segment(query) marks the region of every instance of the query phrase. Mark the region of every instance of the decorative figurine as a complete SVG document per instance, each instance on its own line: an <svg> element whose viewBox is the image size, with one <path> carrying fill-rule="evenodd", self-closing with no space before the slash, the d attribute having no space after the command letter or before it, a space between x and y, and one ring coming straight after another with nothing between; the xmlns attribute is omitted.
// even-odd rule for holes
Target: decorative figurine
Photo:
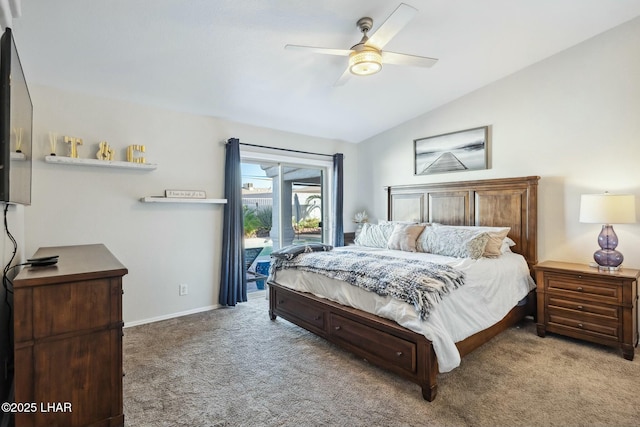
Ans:
<svg viewBox="0 0 640 427"><path fill-rule="evenodd" d="M102 160L113 160L115 151L112 149L106 141L103 141L99 143L99 150L96 155L97 159Z"/></svg>
<svg viewBox="0 0 640 427"><path fill-rule="evenodd" d="M145 151L145 145L131 145L127 147L127 161L130 162L136 163L140 163L144 164L145 162L145 158L143 157L134 157L134 151L138 151L144 153Z"/></svg>
<svg viewBox="0 0 640 427"><path fill-rule="evenodd" d="M70 144L69 149L69 157L74 158L79 158L77 148L78 145L83 145L83 140L80 138L78 138L67 136L64 137L64 142Z"/></svg>
<svg viewBox="0 0 640 427"><path fill-rule="evenodd" d="M362 229L363 225L363 224L368 222L368 216L365 210L361 212L357 212L354 216L353 222L357 224L357 227L355 232L355 236L358 237Z"/></svg>

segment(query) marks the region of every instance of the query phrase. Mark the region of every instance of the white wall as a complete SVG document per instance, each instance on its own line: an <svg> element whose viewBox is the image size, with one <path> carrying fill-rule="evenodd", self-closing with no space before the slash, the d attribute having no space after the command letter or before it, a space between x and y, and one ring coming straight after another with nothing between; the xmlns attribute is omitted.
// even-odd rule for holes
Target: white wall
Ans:
<svg viewBox="0 0 640 427"><path fill-rule="evenodd" d="M345 152L346 185L345 212L349 212L355 189L353 184L357 169L354 145L249 126L214 118L174 112L33 85L30 89L34 106L34 152L32 205L25 208L25 252L28 256L40 247L97 243L104 243L129 270L124 279L123 317L127 324L170 317L178 313L194 312L217 306L219 289L221 236L223 205L165 204L145 204L138 201L141 196L162 195L165 189L202 189L212 198L222 198L224 182L224 141L235 136L242 142L326 153ZM147 162L160 165L154 171L68 166L44 163L44 156L49 154L49 131L82 138L85 144L79 148L80 157L94 158L99 142L105 140L116 150L116 159L124 160L126 145L145 144ZM178 296L179 283L189 284L188 296ZM59 141L57 153L66 156L66 147Z"/></svg>
<svg viewBox="0 0 640 427"><path fill-rule="evenodd" d="M362 195L357 206L365 207L373 218L384 218L386 214L384 186L391 185L535 175L541 176L539 187L539 260L549 259L589 263L596 248L600 225L578 223L580 195L584 193L627 192L640 197L640 17L623 25L461 98L449 104L420 116L358 145L359 163L358 194ZM413 176L413 139L486 125L491 125L490 166L488 170L425 176ZM624 266L640 268L640 224L615 225L620 242L618 249L625 255Z"/></svg>

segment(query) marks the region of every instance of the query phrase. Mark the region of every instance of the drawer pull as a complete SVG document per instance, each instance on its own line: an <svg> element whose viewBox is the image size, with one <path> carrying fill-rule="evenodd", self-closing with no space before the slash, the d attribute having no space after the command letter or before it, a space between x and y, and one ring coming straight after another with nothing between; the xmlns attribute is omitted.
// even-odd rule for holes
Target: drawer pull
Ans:
<svg viewBox="0 0 640 427"><path fill-rule="evenodd" d="M337 332L337 330L341 330L341 326L335 326L334 328Z"/></svg>
<svg viewBox="0 0 640 427"><path fill-rule="evenodd" d="M278 304L284 304L285 301L281 299L279 301L278 299Z"/></svg>
<svg viewBox="0 0 640 427"><path fill-rule="evenodd" d="M399 351L397 353L396 351L396 356L401 357L403 354L403 352Z"/></svg>
<svg viewBox="0 0 640 427"><path fill-rule="evenodd" d="M582 276L580 275L577 276L578 279L582 279Z"/></svg>
<svg viewBox="0 0 640 427"><path fill-rule="evenodd" d="M582 292L583 291L583 287L579 287L578 286L577 291Z"/></svg>
<svg viewBox="0 0 640 427"><path fill-rule="evenodd" d="M585 326L581 323L580 322L577 326L579 327L577 328L583 329L584 327Z"/></svg>
<svg viewBox="0 0 640 427"><path fill-rule="evenodd" d="M315 317L315 318L313 319L317 321L322 319L322 316L319 315Z"/></svg>
<svg viewBox="0 0 640 427"><path fill-rule="evenodd" d="M583 310L583 306L582 305L578 305L577 308L579 310Z"/></svg>

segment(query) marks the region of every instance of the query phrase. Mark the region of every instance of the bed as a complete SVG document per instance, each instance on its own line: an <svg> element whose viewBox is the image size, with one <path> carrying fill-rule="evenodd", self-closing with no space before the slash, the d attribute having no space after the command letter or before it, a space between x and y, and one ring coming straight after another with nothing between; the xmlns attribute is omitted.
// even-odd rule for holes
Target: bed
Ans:
<svg viewBox="0 0 640 427"><path fill-rule="evenodd" d="M269 278L269 315L273 321L279 316L318 335L382 368L395 373L419 385L425 400L433 401L437 394L437 377L443 354L441 338L428 339L429 334L412 326L413 321L399 323L386 314L380 315L366 306L379 306L379 302L361 303L358 299L362 293L374 294L358 288L354 291L357 295L344 298L330 294L336 283L325 284L324 290L301 287L295 284L311 282L309 272L282 271ZM433 223L457 226L509 227L508 238L512 240L511 256L497 257L506 259L518 257L529 280L531 267L537 263L537 176L526 177L387 187L387 219L392 222ZM453 342L454 352L461 358L527 316L535 314L535 298L532 289L526 303L515 301L505 315L467 336ZM469 285L465 284L446 298L447 304L466 289ZM444 372L452 368L448 359ZM438 305L434 311L445 311ZM432 312L427 321L436 316ZM416 256L407 252L406 257ZM344 284L348 289L354 286Z"/></svg>

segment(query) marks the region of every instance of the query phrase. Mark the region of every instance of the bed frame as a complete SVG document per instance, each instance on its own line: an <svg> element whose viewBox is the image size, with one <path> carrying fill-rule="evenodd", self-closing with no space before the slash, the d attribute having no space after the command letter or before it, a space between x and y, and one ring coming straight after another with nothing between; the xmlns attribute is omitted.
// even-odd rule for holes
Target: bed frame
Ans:
<svg viewBox="0 0 640 427"><path fill-rule="evenodd" d="M274 282L269 282L270 317L273 321L279 316L318 335L382 368L386 369L412 381L421 387L424 400L433 401L437 394L437 381L438 366L432 343L422 335L404 328L392 321L306 293L289 289ZM530 268L537 263L537 190L539 176L387 187L388 220L434 222L451 225L498 226L511 226L509 236L516 244L511 250L524 255ZM498 323L455 344L462 357L527 316L535 314L535 296L530 295L529 304L515 307Z"/></svg>

